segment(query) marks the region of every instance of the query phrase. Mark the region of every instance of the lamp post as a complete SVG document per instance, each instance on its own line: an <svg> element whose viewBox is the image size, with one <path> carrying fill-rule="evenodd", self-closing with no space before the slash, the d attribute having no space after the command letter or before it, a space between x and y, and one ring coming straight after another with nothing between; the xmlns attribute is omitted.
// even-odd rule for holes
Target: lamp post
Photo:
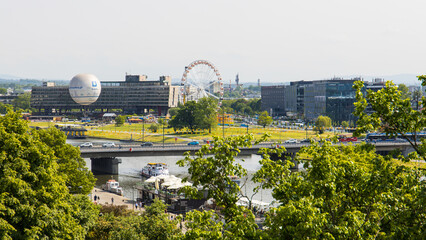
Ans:
<svg viewBox="0 0 426 240"><path fill-rule="evenodd" d="M142 138L143 142L145 142L144 139L144 127L145 119L145 115L143 118L143 131Z"/></svg>

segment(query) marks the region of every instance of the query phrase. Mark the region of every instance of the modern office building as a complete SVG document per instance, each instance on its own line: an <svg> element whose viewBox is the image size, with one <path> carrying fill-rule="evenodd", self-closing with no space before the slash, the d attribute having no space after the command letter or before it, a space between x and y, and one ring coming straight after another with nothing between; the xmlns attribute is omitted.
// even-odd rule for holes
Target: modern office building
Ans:
<svg viewBox="0 0 426 240"><path fill-rule="evenodd" d="M262 87L262 109L276 109L276 115L289 116L295 115L308 121L311 121L321 115L328 116L335 122L350 121L354 121L357 119L353 116L355 97L355 90L352 88L355 81L361 80L361 78L346 79L336 78L327 80L309 81L296 81L292 82L287 86L266 86ZM365 82L365 88L376 91L384 87L384 81L380 79L374 79L373 82ZM284 109L277 107L284 105Z"/></svg>
<svg viewBox="0 0 426 240"><path fill-rule="evenodd" d="M304 100L304 115L307 120L312 120L321 115L328 116L335 122L355 120L354 116L352 116L352 112L354 111L355 91L352 87L354 82L361 79L335 79L337 78L329 80L315 81L310 85L305 87Z"/></svg>
<svg viewBox="0 0 426 240"><path fill-rule="evenodd" d="M262 111L266 111L268 112L270 116L281 116L285 115L285 107L286 97L285 90L287 86L283 85L279 85L277 86L262 86L261 89L261 107Z"/></svg>
<svg viewBox="0 0 426 240"><path fill-rule="evenodd" d="M86 106L79 105L73 101L70 95L68 86L56 86L51 83L47 83L40 87L33 87L31 97L31 107L37 110L36 114L50 115L76 112L75 110L84 110L88 112L118 112L142 114L152 109L159 115L165 115L170 107L176 107L178 103L179 86L171 86L171 77L167 76L161 76L159 80L154 81L148 80L145 75L126 75L125 81L101 81L102 90L100 95L96 102Z"/></svg>

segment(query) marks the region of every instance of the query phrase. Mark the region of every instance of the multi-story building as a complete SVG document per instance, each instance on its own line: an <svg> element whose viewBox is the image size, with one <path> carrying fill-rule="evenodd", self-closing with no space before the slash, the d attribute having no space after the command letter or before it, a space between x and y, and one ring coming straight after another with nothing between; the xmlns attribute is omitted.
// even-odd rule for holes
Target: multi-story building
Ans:
<svg viewBox="0 0 426 240"><path fill-rule="evenodd" d="M356 120L352 113L354 111L355 91L352 87L355 81L362 79L360 78L346 79L334 78L329 80L309 81L297 81L291 82L289 86L274 86L262 87L262 109L266 110L269 108L279 110L274 112L278 115L290 115L289 113L297 114L300 117L310 122L321 115L329 116L334 122L351 121ZM376 90L384 87L384 82L376 79L371 83L365 81L366 89L372 89ZM285 108L283 109L277 107L282 105L283 100ZM278 92L277 89L283 89Z"/></svg>
<svg viewBox="0 0 426 240"><path fill-rule="evenodd" d="M121 111L124 113L135 113L139 114L144 113L151 109L157 112L158 115L165 115L170 107L176 107L178 103L179 86L171 86L171 77L167 76L161 76L159 80L155 81L147 80L147 77L143 75L126 75L125 81L101 81L102 88L100 96L96 102L86 106L79 105L73 101L70 95L68 86L56 86L53 84L47 83L40 87L33 87L31 97L31 107L36 109L38 114L48 115L65 113L83 109L90 112L102 112Z"/></svg>
<svg viewBox="0 0 426 240"><path fill-rule="evenodd" d="M286 98L285 90L287 86L283 85L280 85L276 86L262 86L261 89L261 107L262 111L266 111L272 116L281 116L285 115L285 101L286 103L285 96Z"/></svg>

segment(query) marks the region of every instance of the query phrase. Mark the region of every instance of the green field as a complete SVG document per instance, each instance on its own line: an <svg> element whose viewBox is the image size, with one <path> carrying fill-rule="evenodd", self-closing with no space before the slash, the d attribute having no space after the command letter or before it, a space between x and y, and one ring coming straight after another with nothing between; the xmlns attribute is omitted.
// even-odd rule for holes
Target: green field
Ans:
<svg viewBox="0 0 426 240"><path fill-rule="evenodd" d="M332 132L325 133L319 136L316 132L312 131L286 129L280 128L264 128L256 126L251 126L247 129L246 127L228 126L216 126L210 134L207 130L203 131L196 131L192 133L189 131L178 131L176 132L171 128L164 127L165 143L176 143L187 142L191 140L206 141L212 139L212 136L226 137L243 135L248 133L254 135L255 139L259 139L266 133L270 135L270 141L283 142L289 139L298 139L313 138L318 139L319 137L326 138L334 136ZM157 132L153 132L148 129L151 124L149 123L141 124L143 123L125 123L123 126L117 127L113 124L94 126L86 126L88 136L92 137L110 139L122 139L127 140L132 139L136 141L163 142L163 129L161 126ZM67 123L41 122L30 122L29 125L43 128L66 124ZM71 124L77 124L81 125L82 123L74 122Z"/></svg>

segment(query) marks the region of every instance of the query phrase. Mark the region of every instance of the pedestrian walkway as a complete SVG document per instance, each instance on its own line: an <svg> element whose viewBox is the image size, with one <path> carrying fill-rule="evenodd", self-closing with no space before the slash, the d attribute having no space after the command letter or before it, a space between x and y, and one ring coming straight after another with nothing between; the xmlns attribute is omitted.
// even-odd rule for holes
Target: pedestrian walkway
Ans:
<svg viewBox="0 0 426 240"><path fill-rule="evenodd" d="M94 201L96 195L96 203L102 205L108 205L123 206L121 205L127 206L127 209L132 210L130 209L134 209L134 203L132 200L122 196L106 191L103 190L99 188L94 188L92 191L92 195L91 200ZM144 212L144 208L140 209L140 207L138 207L138 211L142 210Z"/></svg>

